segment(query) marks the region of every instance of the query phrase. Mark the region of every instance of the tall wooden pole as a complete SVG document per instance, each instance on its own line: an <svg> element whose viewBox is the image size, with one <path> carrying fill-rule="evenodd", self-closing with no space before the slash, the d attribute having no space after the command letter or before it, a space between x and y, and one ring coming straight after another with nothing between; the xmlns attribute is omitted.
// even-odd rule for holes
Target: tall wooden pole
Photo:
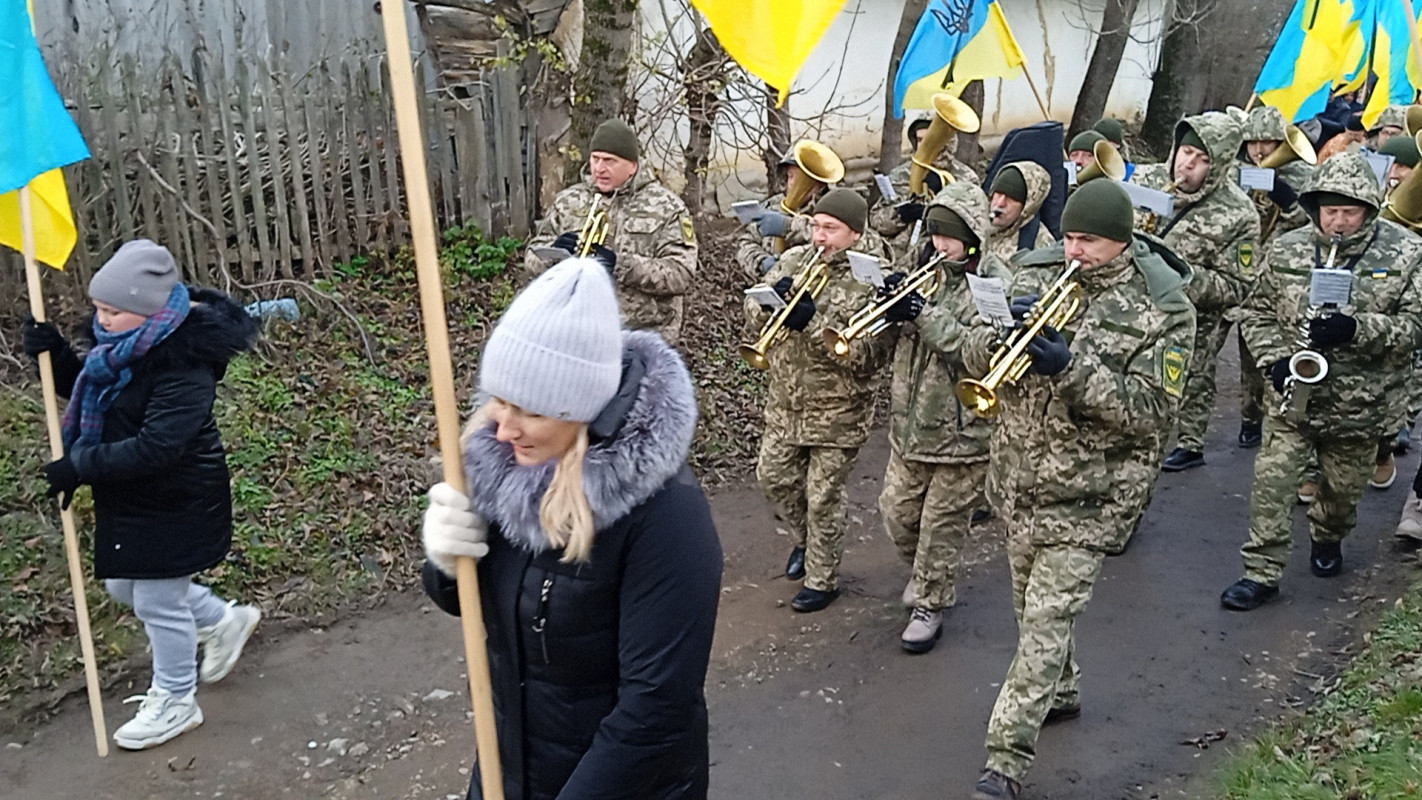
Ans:
<svg viewBox="0 0 1422 800"><path fill-rule="evenodd" d="M406 21L405 0L384 0L381 6L415 258L445 482L467 494L460 447L459 422L445 309L439 270L434 223ZM484 800L504 800L504 791L496 731L486 639L475 560L467 557L456 558L456 576L475 729L478 759Z"/></svg>
<svg viewBox="0 0 1422 800"><path fill-rule="evenodd" d="M1045 121L1050 121L1052 118L1044 101L1033 79L1029 70L1023 64L1023 73L1027 80L1042 113Z"/></svg>
<svg viewBox="0 0 1422 800"><path fill-rule="evenodd" d="M108 756L108 743L80 557L76 527L71 509L61 508L62 533L85 672L87 692L97 751L100 757ZM46 316L39 265L37 261L29 187L25 186L18 191L23 244L22 248L28 284L30 311L36 322L45 322ZM64 450L51 355L47 352L39 354L38 361L52 461L63 458Z"/></svg>

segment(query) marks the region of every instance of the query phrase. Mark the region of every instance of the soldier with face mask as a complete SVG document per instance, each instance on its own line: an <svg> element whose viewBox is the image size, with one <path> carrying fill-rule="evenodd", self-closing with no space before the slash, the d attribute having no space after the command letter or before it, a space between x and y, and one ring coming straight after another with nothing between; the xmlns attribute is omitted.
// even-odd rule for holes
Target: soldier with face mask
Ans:
<svg viewBox="0 0 1422 800"><path fill-rule="evenodd" d="M1047 227L1040 219L1038 214L1051 189L1051 177L1043 167L1032 161L1017 161L1006 165L999 170L991 186L988 239L985 249L1005 261L1021 250L1032 250L1051 246L1055 241Z"/></svg>
<svg viewBox="0 0 1422 800"><path fill-rule="evenodd" d="M1164 460L1163 469L1177 471L1204 465L1203 449L1208 422L1216 394L1215 375L1217 359L1229 330L1228 312L1243 303L1253 287L1260 223L1254 204L1233 178L1233 164L1243 144L1242 129L1227 113L1209 112L1186 118L1176 125L1174 150L1168 164L1138 167L1131 182L1169 193L1174 197L1174 211L1170 219L1160 219L1150 212L1137 211L1137 227L1160 238L1190 266L1193 274L1185 290L1197 313L1192 359L1184 396L1180 406L1177 446Z"/></svg>
<svg viewBox="0 0 1422 800"><path fill-rule="evenodd" d="M1281 235L1270 246L1256 293L1249 299L1241 326L1257 365L1270 382L1264 440L1256 461L1248 543L1242 548L1245 576L1225 590L1220 601L1227 609L1250 610L1277 596L1279 580L1291 552L1293 496L1311 452L1316 454L1322 474L1317 498L1309 510L1312 572L1321 578L1337 575L1342 569L1341 543L1356 523L1356 507L1373 468L1377 441L1398 419L1406 395L1388 389L1398 374L1410 368L1412 353L1422 344L1422 243L1398 226L1377 218L1382 195L1370 166L1360 154L1342 154L1324 163L1300 199L1313 224ZM1346 302L1333 309L1313 309L1310 300L1315 271L1331 262L1352 275ZM1325 356L1329 368L1322 380L1309 386L1291 380L1290 359L1302 346Z"/></svg>

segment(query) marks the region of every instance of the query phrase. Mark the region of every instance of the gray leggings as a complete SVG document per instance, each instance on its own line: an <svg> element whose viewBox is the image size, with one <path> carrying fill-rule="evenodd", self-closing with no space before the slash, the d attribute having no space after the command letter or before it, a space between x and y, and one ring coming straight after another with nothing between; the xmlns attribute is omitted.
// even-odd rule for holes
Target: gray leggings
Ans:
<svg viewBox="0 0 1422 800"><path fill-rule="evenodd" d="M106 579L105 586L110 595L133 608L136 615L144 624L153 653L153 686L179 696L185 695L195 688L197 680L197 628L214 626L224 617L226 604L205 586L194 583L189 576L169 579Z"/></svg>

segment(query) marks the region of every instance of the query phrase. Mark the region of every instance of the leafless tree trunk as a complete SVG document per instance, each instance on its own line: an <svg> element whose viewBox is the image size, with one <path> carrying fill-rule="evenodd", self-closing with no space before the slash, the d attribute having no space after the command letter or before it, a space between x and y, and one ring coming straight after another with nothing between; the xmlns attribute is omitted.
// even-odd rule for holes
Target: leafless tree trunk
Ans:
<svg viewBox="0 0 1422 800"><path fill-rule="evenodd" d="M570 182L578 179L590 139L597 126L607 119L626 115L625 85L628 73L629 57L638 9L638 0L584 0L585 11L582 50L574 82L574 93L571 115L570 146L577 149L579 158L570 159L564 175Z"/></svg>
<svg viewBox="0 0 1422 800"><path fill-rule="evenodd" d="M983 156L984 151L979 142L979 134L975 132L971 134L958 133L956 137L957 141L954 156L958 161L971 167L977 163ZM970 83L960 96L962 100L973 108L980 118L982 117L985 98L985 89L982 80L977 80Z"/></svg>
<svg viewBox="0 0 1422 800"><path fill-rule="evenodd" d="M880 155L878 170L886 173L902 161L903 120L894 114L894 83L902 56L920 18L926 11L928 0L906 0L891 54L885 98L885 116L881 134Z"/></svg>
<svg viewBox="0 0 1422 800"><path fill-rule="evenodd" d="M1124 53L1139 0L1106 0L1098 36L1078 98L1068 132L1069 137L1090 127L1102 116Z"/></svg>
<svg viewBox="0 0 1422 800"><path fill-rule="evenodd" d="M762 156L766 165L768 193L772 194L785 188L780 185L780 174L777 166L780 160L791 148L789 114L786 108L777 106L778 89L765 85L766 126L768 145Z"/></svg>
<svg viewBox="0 0 1422 800"><path fill-rule="evenodd" d="M692 214L700 214L705 196L705 182L716 120L722 104L722 95L727 79L726 73L730 64L727 55L709 26L698 31L696 42L688 55L686 72L683 77L689 127L689 137L685 152L684 174L686 182L682 197Z"/></svg>

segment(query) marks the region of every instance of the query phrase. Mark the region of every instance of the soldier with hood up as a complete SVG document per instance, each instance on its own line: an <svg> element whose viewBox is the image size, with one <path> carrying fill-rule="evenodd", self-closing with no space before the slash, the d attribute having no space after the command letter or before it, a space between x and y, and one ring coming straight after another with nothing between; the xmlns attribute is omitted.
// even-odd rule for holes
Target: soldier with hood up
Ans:
<svg viewBox="0 0 1422 800"><path fill-rule="evenodd" d="M1240 126L1225 112L1209 112L1187 118L1176 124L1173 153L1167 164L1142 166L1134 174L1131 182L1174 195L1174 210L1171 219L1155 219L1152 213L1137 211L1137 227L1159 237L1190 266L1193 274L1185 290L1197 313L1192 359L1180 409L1177 447L1164 460L1163 469L1177 471L1204 465L1203 449L1208 422L1216 394L1215 375L1217 359L1231 325L1226 315L1249 295L1255 279L1259 221L1253 202L1232 177L1233 164L1244 142Z"/></svg>
<svg viewBox="0 0 1422 800"><path fill-rule="evenodd" d="M1356 524L1356 506L1373 471L1378 438L1388 432L1400 416L1406 393L1394 390L1422 341L1422 242L1397 225L1377 218L1382 194L1368 162L1360 154L1342 154L1322 164L1300 199L1313 224L1278 236L1267 251L1256 292L1249 298L1241 326L1257 365L1272 386L1267 399L1267 434L1256 460L1248 542L1242 548L1245 576L1225 590L1220 601L1227 609L1252 610L1278 594L1278 583L1291 551L1294 496L1311 453L1316 454L1322 476L1316 500L1309 509L1312 572L1321 578L1337 575L1342 569L1341 542ZM1315 270L1326 263L1335 244L1334 265L1353 274L1348 302L1337 310L1320 313L1310 307L1310 289ZM1305 390L1290 384L1290 359L1297 350L1300 329L1308 331L1308 347L1325 355L1329 365L1325 378ZM1290 392L1288 413L1281 412L1286 390Z"/></svg>
<svg viewBox="0 0 1422 800"><path fill-rule="evenodd" d="M910 157L887 174L897 198L881 197L871 211L870 225L889 245L896 258L917 248L911 247L912 233L916 223L920 222L925 209L925 199L913 197L910 190L910 175L912 163ZM972 169L955 158L957 134L950 136L934 160L935 169L947 172L953 179L949 183L957 182L978 185L982 180ZM935 196L944 188L944 181L936 172L930 171L925 181L928 191ZM920 138L917 133L928 129L909 126L909 143L916 149Z"/></svg>
<svg viewBox="0 0 1422 800"><path fill-rule="evenodd" d="M903 594L903 605L913 610L900 645L911 654L930 651L941 634L943 610L954 605L958 554L973 511L982 504L992 424L963 406L954 393L958 379L966 376L960 349L967 332L978 317L966 275L1000 278L1005 285L1011 278L1004 261L980 247L987 232L987 206L980 191L972 184L954 183L929 203L924 216L927 242L915 258L901 258L902 270L886 278L886 291L938 255L938 290L927 297L915 295L899 301L885 316L901 324L893 362L891 390L890 455L879 503L887 532L912 572Z"/></svg>
<svg viewBox="0 0 1422 800"><path fill-rule="evenodd" d="M1039 212L1051 189L1051 178L1045 169L1035 162L1026 160L1009 163L997 172L991 187L988 237L985 249L1005 261L1019 251L1049 247L1056 242L1051 233L1039 218Z"/></svg>

